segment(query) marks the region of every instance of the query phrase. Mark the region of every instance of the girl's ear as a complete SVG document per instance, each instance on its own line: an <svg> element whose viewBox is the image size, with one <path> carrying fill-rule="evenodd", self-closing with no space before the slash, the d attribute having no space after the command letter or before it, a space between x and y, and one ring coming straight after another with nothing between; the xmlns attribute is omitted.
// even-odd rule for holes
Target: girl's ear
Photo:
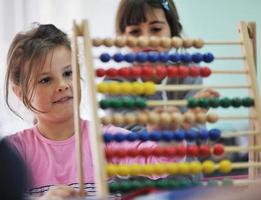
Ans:
<svg viewBox="0 0 261 200"><path fill-rule="evenodd" d="M22 98L22 91L21 87L15 84L13 84L12 87L12 89L16 96L21 100Z"/></svg>

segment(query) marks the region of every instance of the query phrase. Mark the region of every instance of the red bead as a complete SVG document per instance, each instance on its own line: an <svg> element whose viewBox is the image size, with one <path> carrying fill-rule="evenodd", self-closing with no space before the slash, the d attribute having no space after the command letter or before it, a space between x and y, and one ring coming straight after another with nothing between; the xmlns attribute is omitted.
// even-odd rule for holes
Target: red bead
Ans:
<svg viewBox="0 0 261 200"><path fill-rule="evenodd" d="M142 77L147 78L151 78L153 75L153 71L152 67L148 66L144 66L143 68L142 66Z"/></svg>
<svg viewBox="0 0 261 200"><path fill-rule="evenodd" d="M188 76L189 74L189 68L185 66L181 66L179 67L178 68L178 73L179 77L184 78Z"/></svg>
<svg viewBox="0 0 261 200"><path fill-rule="evenodd" d="M211 73L211 72L210 68L206 67L201 67L200 70L200 75L203 77L208 77Z"/></svg>
<svg viewBox="0 0 261 200"><path fill-rule="evenodd" d="M193 77L198 77L200 74L200 68L195 66L191 66L189 69L189 75Z"/></svg>
<svg viewBox="0 0 261 200"><path fill-rule="evenodd" d="M96 75L97 77L101 77L105 76L106 70L102 68L98 68L97 70L96 68Z"/></svg>
<svg viewBox="0 0 261 200"><path fill-rule="evenodd" d="M109 158L113 157L115 154L115 153L114 149L110 148L106 148L105 151L106 157Z"/></svg>
<svg viewBox="0 0 261 200"><path fill-rule="evenodd" d="M142 73L141 67L135 66L137 67L134 67L130 68L130 73L131 77L138 78L141 76L141 71Z"/></svg>
<svg viewBox="0 0 261 200"><path fill-rule="evenodd" d="M138 150L134 148L133 149L129 149L128 154L129 156L134 157L138 156L139 154L139 150Z"/></svg>
<svg viewBox="0 0 261 200"><path fill-rule="evenodd" d="M140 155L144 156L145 157L149 157L147 156L151 155L151 148L142 148L144 149L140 149Z"/></svg>
<svg viewBox="0 0 261 200"><path fill-rule="evenodd" d="M208 145L201 145L199 148L199 156L203 157L207 157L210 156L210 152L211 154L210 149Z"/></svg>
<svg viewBox="0 0 261 200"><path fill-rule="evenodd" d="M221 144L215 144L213 150L214 155L220 156L221 155L224 153L224 146Z"/></svg>
<svg viewBox="0 0 261 200"><path fill-rule="evenodd" d="M187 155L191 157L195 157L198 156L199 150L197 145L189 145L187 148Z"/></svg>
<svg viewBox="0 0 261 200"><path fill-rule="evenodd" d="M130 76L130 69L127 67L122 67L124 68L120 68L118 71L118 75L122 77L127 78Z"/></svg>
<svg viewBox="0 0 261 200"><path fill-rule="evenodd" d="M168 77L173 78L178 76L178 68L175 66L169 66L167 69L167 73Z"/></svg>
<svg viewBox="0 0 261 200"><path fill-rule="evenodd" d="M160 79L162 79L166 77L167 71L165 66L157 66L156 69L155 75Z"/></svg>
<svg viewBox="0 0 261 200"><path fill-rule="evenodd" d="M127 156L128 151L125 149L117 149L115 153L118 157L122 158Z"/></svg>
<svg viewBox="0 0 261 200"><path fill-rule="evenodd" d="M169 146L165 148L165 154L168 156L174 156L176 153L176 148L173 146Z"/></svg>
<svg viewBox="0 0 261 200"><path fill-rule="evenodd" d="M164 148L159 146L158 146L154 148L152 154L156 156L162 156L164 153Z"/></svg>
<svg viewBox="0 0 261 200"><path fill-rule="evenodd" d="M176 155L180 157L184 157L186 154L186 147L183 145L180 145L176 146Z"/></svg>
<svg viewBox="0 0 261 200"><path fill-rule="evenodd" d="M114 68L110 68L106 71L106 75L109 77L116 77L118 74L118 70Z"/></svg>

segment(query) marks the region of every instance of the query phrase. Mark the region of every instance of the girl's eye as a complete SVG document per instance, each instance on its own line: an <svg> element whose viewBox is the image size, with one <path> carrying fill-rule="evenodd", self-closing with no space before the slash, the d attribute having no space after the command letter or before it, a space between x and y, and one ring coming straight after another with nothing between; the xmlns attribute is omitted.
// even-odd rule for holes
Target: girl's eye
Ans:
<svg viewBox="0 0 261 200"><path fill-rule="evenodd" d="M134 29L130 31L129 30L129 34L132 36L136 36L136 37L140 35L140 30L138 29Z"/></svg>
<svg viewBox="0 0 261 200"><path fill-rule="evenodd" d="M64 74L65 77L71 77L72 75L72 70L67 70L69 71L65 71Z"/></svg>
<svg viewBox="0 0 261 200"><path fill-rule="evenodd" d="M44 84L48 83L52 80L51 79L50 77L44 77L46 78L42 78L39 82L39 83Z"/></svg>
<svg viewBox="0 0 261 200"><path fill-rule="evenodd" d="M162 28L157 27L153 27L152 29L151 27L151 32L153 33L157 33L161 32Z"/></svg>

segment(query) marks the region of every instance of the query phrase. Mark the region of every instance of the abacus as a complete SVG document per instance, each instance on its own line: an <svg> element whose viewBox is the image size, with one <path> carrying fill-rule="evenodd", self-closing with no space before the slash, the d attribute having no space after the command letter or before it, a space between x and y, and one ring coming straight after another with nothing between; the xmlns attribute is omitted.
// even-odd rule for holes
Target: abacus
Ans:
<svg viewBox="0 0 261 200"><path fill-rule="evenodd" d="M129 181L107 184L107 178L118 175L123 176L137 176L141 174L147 176L169 174L167 175L210 174L218 170L225 175L235 169L248 168L248 178L244 180L233 180L225 179L221 182L209 181L210 185L218 185L228 183L235 185L245 185L256 179L259 175L261 142L260 130L261 120L261 110L259 92L256 75L255 46L255 23L240 22L238 30L240 37L240 41L205 41L201 39L161 38L152 37L148 38L119 37L115 38L91 39L89 33L88 24L85 19L79 26L74 21L72 43L73 77L75 120L75 130L77 137L77 144L80 190L83 195L83 176L81 140L79 121L80 88L79 61L78 55L79 51L77 38L82 36L84 45L84 57L87 74L87 84L90 89L90 99L91 113L93 121L89 130L92 135L90 139L93 155L93 161L95 173L97 193L97 197L106 197L110 193L121 192L126 193L144 187L155 187L167 189L173 189L187 186L206 185L206 182L182 180L163 180ZM94 67L94 58L92 48L103 46L108 48L114 46L120 50L125 47L155 47L160 46L167 49L173 48L182 49L194 48L197 50L207 45L236 45L242 48L242 56L221 57L215 56L211 53L201 53L197 52L192 54L187 53L155 52L119 53L112 54L104 53L99 55L100 62L107 63L112 60L117 63L124 62L141 65L116 68L110 67L106 69ZM106 164L106 158L116 157L120 158L141 156L142 157L155 156L200 157L207 158L211 155L221 156L225 153L236 152L249 151L249 161L244 163L233 163L228 160L222 160L217 163L209 159L203 161L159 163L133 164L129 165L125 164ZM240 90L249 90L249 97L192 98L179 100L150 100L143 98L159 91L181 91L207 89L206 88ZM150 80L153 76L162 79L166 77L173 78L178 77L200 77L205 78L217 74L233 74L246 75L250 83L239 85L235 84L225 85L219 84L210 86L204 85L158 85ZM172 124L178 126L185 122L197 124L215 123L219 120L251 120L250 129L237 132L224 132L218 128L204 129L197 131L192 129L184 130L180 129L164 130L164 128ZM148 123L163 127L162 131L118 133L114 134L109 133L101 134L100 129L100 124L107 125L112 124L116 126L131 124L145 125ZM129 149L109 148L104 151L104 145L113 142L119 143L124 141L133 142L137 141L144 142L151 141L165 143L154 148ZM212 69L198 64L203 62L207 64L219 59L243 61L244 69L210 70ZM212 110L205 112L196 112L190 111L196 108L207 109L220 107L236 109L240 107L250 108L251 112L245 115L220 116ZM237 137L235 136L248 135L249 143L247 147L224 146L217 141L223 137ZM190 110L184 113L174 112L163 112L159 113L148 109L159 106L184 106ZM149 81L100 82L96 84L97 77L106 77L113 78L117 77L132 78L143 78ZM113 109L116 113L102 117L97 114L99 109ZM108 94L115 97L97 100L97 93ZM117 113L117 110L127 108L129 112L125 114ZM124 98L123 95L130 95L136 98ZM201 140L202 144L198 145L193 141ZM185 139L189 144L184 143ZM168 63L167 67L163 63ZM133 109L137 112L132 113Z"/></svg>

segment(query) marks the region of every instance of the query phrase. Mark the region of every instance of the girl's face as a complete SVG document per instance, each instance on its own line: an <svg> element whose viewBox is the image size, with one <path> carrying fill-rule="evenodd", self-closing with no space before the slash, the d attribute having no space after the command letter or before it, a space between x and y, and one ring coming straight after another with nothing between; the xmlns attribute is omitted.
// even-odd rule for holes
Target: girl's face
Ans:
<svg viewBox="0 0 261 200"><path fill-rule="evenodd" d="M53 52L48 54L45 64L39 76L38 76L34 94L32 100L32 106L41 111L36 113L36 117L39 122L42 119L52 121L57 121L69 119L73 116L73 103L72 80L71 55L70 51L64 47L56 47Z"/></svg>
<svg viewBox="0 0 261 200"><path fill-rule="evenodd" d="M141 23L136 25L130 25L126 27L124 34L126 36L131 36L140 37L138 36L149 37L153 36L160 37L171 37L171 31L168 23L163 10L158 8L153 8L151 9L147 9L146 12L146 22ZM143 49L141 50L148 51L161 51L165 50L159 47L157 48L153 48ZM134 51L138 51L141 49L133 48Z"/></svg>

